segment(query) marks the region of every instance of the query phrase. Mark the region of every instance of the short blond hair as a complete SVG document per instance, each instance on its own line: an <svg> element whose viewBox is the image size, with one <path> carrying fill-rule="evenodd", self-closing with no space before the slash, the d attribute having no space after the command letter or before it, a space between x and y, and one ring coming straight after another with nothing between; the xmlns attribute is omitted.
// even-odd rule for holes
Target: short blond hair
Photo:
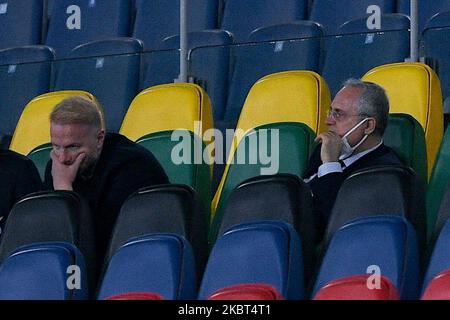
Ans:
<svg viewBox="0 0 450 320"><path fill-rule="evenodd" d="M65 99L55 106L55 107L50 115L50 120L52 123L56 123L64 125L69 124L85 124L100 129L104 129L105 127L103 111L100 105L89 99L81 96L73 96Z"/></svg>

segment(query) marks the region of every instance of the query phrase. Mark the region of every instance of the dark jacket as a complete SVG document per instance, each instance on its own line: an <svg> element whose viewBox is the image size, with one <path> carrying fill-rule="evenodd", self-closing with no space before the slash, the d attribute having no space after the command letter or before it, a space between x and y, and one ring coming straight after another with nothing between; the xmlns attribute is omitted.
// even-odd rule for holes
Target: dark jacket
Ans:
<svg viewBox="0 0 450 320"><path fill-rule="evenodd" d="M93 217L96 235L97 250L99 255L103 254L107 248L114 225L122 205L128 197L138 189L152 185L168 183L168 179L164 171L152 153L119 134L107 133L101 154L91 177L86 180L78 175L73 185L73 190L83 197L88 201ZM51 159L46 167L45 184L46 188L53 189L53 182L51 172L52 164Z"/></svg>
<svg viewBox="0 0 450 320"><path fill-rule="evenodd" d="M338 192L344 180L356 171L373 166L382 165L402 165L401 161L394 151L383 144L376 149L360 158L349 166L341 173L330 173L319 178L317 177L308 182L313 194L313 198L314 214L319 231L323 232L329 219ZM309 165L304 174L304 178L308 178L318 172L318 168L322 163L320 155L321 145L318 145L314 151L310 159Z"/></svg>
<svg viewBox="0 0 450 320"><path fill-rule="evenodd" d="M3 227L11 209L16 202L26 195L42 190L43 186L37 169L32 161L24 156L8 150L0 150L0 215L2 218L0 222L0 227Z"/></svg>

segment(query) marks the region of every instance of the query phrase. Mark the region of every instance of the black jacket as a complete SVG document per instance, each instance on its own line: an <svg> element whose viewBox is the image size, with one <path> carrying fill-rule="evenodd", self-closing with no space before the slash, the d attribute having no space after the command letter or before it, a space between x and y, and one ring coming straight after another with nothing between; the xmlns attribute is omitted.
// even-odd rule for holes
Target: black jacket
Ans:
<svg viewBox="0 0 450 320"><path fill-rule="evenodd" d="M92 177L86 180L78 175L73 185L73 190L88 201L93 216L98 254L102 255L106 249L116 220L122 205L128 197L138 189L152 185L168 183L168 179L164 171L152 153L119 134L108 133L105 138L102 152L94 170ZM51 159L46 167L45 180L45 187L53 190L53 182L51 172L52 164Z"/></svg>
<svg viewBox="0 0 450 320"><path fill-rule="evenodd" d="M0 150L0 215L2 218L0 222L0 226L3 227L11 209L16 202L28 194L43 190L43 186L37 169L32 161L24 156L8 150Z"/></svg>
<svg viewBox="0 0 450 320"><path fill-rule="evenodd" d="M330 173L319 178L317 177L308 182L313 194L313 198L314 214L319 231L323 232L329 219L338 192L344 180L356 171L373 166L380 165L402 165L401 161L394 151L383 144L376 149L360 158L349 166L341 173ZM320 155L321 145L318 145L314 151L310 159L309 165L304 174L304 178L308 178L315 174L322 163Z"/></svg>

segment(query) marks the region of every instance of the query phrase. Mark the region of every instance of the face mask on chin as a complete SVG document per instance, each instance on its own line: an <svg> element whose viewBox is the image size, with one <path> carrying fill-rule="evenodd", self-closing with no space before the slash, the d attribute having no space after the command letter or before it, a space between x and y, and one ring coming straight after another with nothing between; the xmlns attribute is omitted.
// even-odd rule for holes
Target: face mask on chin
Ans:
<svg viewBox="0 0 450 320"><path fill-rule="evenodd" d="M365 135L356 145L352 147L348 142L347 137L352 133L360 126L368 120L370 118L365 118L348 131L342 138L342 139L343 144L339 160L343 160L351 156L356 149L368 138L368 134Z"/></svg>

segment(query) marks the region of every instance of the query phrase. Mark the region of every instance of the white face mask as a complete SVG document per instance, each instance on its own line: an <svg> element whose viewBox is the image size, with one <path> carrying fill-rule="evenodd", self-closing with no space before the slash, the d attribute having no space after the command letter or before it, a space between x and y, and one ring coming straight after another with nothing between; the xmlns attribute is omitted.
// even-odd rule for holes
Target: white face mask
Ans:
<svg viewBox="0 0 450 320"><path fill-rule="evenodd" d="M368 134L367 134L354 146L352 148L348 142L347 137L352 133L360 126L370 118L365 118L357 124L345 134L342 138L343 145L339 159L339 160L343 160L351 156L356 149L368 138Z"/></svg>

